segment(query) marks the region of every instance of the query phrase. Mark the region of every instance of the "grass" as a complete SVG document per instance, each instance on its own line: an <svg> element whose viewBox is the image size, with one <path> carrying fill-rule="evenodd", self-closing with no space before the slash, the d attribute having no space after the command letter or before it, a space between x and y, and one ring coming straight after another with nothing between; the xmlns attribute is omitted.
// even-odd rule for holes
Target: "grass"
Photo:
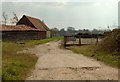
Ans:
<svg viewBox="0 0 120 82"><path fill-rule="evenodd" d="M61 37L55 37L46 39L38 40L30 40L26 41L26 45L29 46L33 46L39 44L46 43L52 41L56 41L64 38L60 36Z"/></svg>
<svg viewBox="0 0 120 82"><path fill-rule="evenodd" d="M120 69L119 63L120 65L120 61L119 60L118 62L119 58L120 57L113 55L115 53L111 53L103 50L97 50L97 47L94 45L85 45L81 46L76 46L66 47L76 53L85 55L86 56L91 57L99 61L101 61L108 65L115 67L119 67Z"/></svg>
<svg viewBox="0 0 120 82"><path fill-rule="evenodd" d="M29 47L33 47L35 45L48 42L50 41L59 40L63 37L54 37L56 38L52 38L40 40L35 40L21 41L17 42L10 41L6 41L2 42L2 79L5 80L25 80L25 79L28 75L31 70L32 68L33 70L35 63L36 65L37 59L36 55L32 54L22 53L17 53L15 52L20 51L24 49L25 48ZM23 44L21 44L21 42L25 43Z"/></svg>

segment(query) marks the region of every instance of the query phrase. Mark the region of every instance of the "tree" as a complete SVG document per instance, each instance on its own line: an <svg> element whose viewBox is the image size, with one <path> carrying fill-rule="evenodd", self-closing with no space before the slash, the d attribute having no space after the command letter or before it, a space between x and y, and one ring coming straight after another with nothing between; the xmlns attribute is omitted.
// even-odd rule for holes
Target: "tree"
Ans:
<svg viewBox="0 0 120 82"><path fill-rule="evenodd" d="M89 29L83 29L83 33L84 33L87 34L85 33L89 34L90 33Z"/></svg>
<svg viewBox="0 0 120 82"><path fill-rule="evenodd" d="M75 35L75 28L73 27L68 27L67 30L67 35Z"/></svg>
<svg viewBox="0 0 120 82"><path fill-rule="evenodd" d="M68 26L67 31L71 32L75 31L75 28L73 27L69 27Z"/></svg>
<svg viewBox="0 0 120 82"><path fill-rule="evenodd" d="M62 28L61 30L60 28L59 34L62 36L66 35L66 32L64 28Z"/></svg>
<svg viewBox="0 0 120 82"><path fill-rule="evenodd" d="M51 29L52 33L52 36L58 36L59 34L58 35L59 30L57 28L53 28Z"/></svg>
<svg viewBox="0 0 120 82"><path fill-rule="evenodd" d="M99 30L95 29L93 29L92 32L94 34L99 34Z"/></svg>
<svg viewBox="0 0 120 82"><path fill-rule="evenodd" d="M15 16L11 19L11 23L14 24L15 23L16 24L19 20L17 14L13 12L13 16Z"/></svg>
<svg viewBox="0 0 120 82"><path fill-rule="evenodd" d="M6 25L8 18L7 14L4 12L2 13L3 21L2 22Z"/></svg>
<svg viewBox="0 0 120 82"><path fill-rule="evenodd" d="M82 33L82 30L80 29L77 31L80 33Z"/></svg>

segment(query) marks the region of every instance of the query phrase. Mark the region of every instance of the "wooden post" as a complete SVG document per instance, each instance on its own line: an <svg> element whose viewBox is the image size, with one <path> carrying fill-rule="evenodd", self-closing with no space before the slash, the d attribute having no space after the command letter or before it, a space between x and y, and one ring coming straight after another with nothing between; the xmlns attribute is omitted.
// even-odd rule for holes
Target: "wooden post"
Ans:
<svg viewBox="0 0 120 82"><path fill-rule="evenodd" d="M79 37L79 47L81 44L81 37Z"/></svg>
<svg viewBox="0 0 120 82"><path fill-rule="evenodd" d="M97 35L96 44L98 43L98 37Z"/></svg>
<svg viewBox="0 0 120 82"><path fill-rule="evenodd" d="M66 36L64 36L64 47L66 47Z"/></svg>

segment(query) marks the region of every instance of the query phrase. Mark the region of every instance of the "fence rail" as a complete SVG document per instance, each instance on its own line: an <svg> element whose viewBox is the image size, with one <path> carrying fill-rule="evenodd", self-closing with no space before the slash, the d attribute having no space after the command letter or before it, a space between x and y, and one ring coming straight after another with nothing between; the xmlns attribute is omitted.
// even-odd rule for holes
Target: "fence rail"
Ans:
<svg viewBox="0 0 120 82"><path fill-rule="evenodd" d="M83 35L82 33L81 35L69 36L64 36L64 47L69 46L77 46L89 44L95 44L101 41L101 39L103 36L102 37L99 35L89 35L85 34Z"/></svg>

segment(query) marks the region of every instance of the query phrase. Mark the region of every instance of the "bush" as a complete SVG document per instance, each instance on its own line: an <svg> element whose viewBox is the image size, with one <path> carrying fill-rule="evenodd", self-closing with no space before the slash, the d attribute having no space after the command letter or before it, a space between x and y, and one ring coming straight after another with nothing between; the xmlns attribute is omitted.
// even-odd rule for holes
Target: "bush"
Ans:
<svg viewBox="0 0 120 82"><path fill-rule="evenodd" d="M103 39L99 45L99 48L106 51L113 52L118 52L117 55L119 54L120 50L120 29L115 29L110 33L108 34L110 35L106 35L104 39Z"/></svg>

